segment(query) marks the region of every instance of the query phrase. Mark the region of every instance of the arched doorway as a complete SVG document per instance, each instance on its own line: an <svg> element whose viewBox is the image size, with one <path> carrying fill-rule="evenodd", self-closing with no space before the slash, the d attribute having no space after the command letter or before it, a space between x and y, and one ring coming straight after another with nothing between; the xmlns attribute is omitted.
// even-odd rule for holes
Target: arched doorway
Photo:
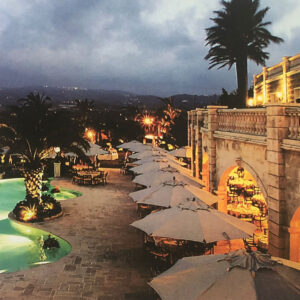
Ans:
<svg viewBox="0 0 300 300"><path fill-rule="evenodd" d="M300 207L298 207L290 223L290 227L289 231L290 235L290 260L297 262L300 262Z"/></svg>
<svg viewBox="0 0 300 300"><path fill-rule="evenodd" d="M219 200L218 205L218 209L242 220L248 222L255 224L258 228L252 238L246 240L246 245L253 250L259 249L260 250L266 251L268 246L268 213L267 204L264 196L257 182L250 172L242 167L241 165L229 167L224 173L221 178L218 187L218 194Z"/></svg>

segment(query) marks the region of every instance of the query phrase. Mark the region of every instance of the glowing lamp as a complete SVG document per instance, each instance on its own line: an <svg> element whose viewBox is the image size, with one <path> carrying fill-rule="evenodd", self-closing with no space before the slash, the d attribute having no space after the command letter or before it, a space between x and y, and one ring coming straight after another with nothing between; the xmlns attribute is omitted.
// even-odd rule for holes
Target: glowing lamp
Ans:
<svg viewBox="0 0 300 300"><path fill-rule="evenodd" d="M34 220L37 219L37 209L34 204L33 207L28 206L30 207L25 206L19 207L22 209L20 213L20 219L26 221Z"/></svg>
<svg viewBox="0 0 300 300"><path fill-rule="evenodd" d="M146 137L144 138L149 139L153 139L155 137L151 134L149 134L144 136Z"/></svg>
<svg viewBox="0 0 300 300"><path fill-rule="evenodd" d="M143 123L146 125L151 125L153 123L153 119L148 117L146 117L145 119L144 117Z"/></svg>
<svg viewBox="0 0 300 300"><path fill-rule="evenodd" d="M249 105L247 106L254 106L254 99L252 98L248 98L247 104Z"/></svg>
<svg viewBox="0 0 300 300"><path fill-rule="evenodd" d="M54 147L54 149L55 153L59 153L60 151L60 147Z"/></svg>
<svg viewBox="0 0 300 300"><path fill-rule="evenodd" d="M277 98L280 99L282 98L282 93L281 92L277 92L276 95Z"/></svg>

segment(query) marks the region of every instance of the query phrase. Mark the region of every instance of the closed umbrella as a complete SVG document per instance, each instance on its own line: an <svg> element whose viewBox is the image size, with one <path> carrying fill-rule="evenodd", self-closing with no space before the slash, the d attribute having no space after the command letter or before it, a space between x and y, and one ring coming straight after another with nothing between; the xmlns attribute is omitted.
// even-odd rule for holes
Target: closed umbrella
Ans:
<svg viewBox="0 0 300 300"><path fill-rule="evenodd" d="M198 300L202 299L221 300L225 299L236 300L265 300L269 299L284 300L288 299L293 300L300 299L300 271L296 269L286 266L271 259L269 255L257 252L249 253L242 250L238 250L227 255L211 255L187 257L180 259L175 265L152 280L149 284L160 296L162 300Z"/></svg>
<svg viewBox="0 0 300 300"><path fill-rule="evenodd" d="M153 213L140 220L133 222L131 225L147 233L148 235L175 239L209 243L218 241L245 238L251 237L256 229L255 225L238 219L214 209L211 209L207 207L199 206L191 201L186 202L176 207L174 207Z"/></svg>
<svg viewBox="0 0 300 300"><path fill-rule="evenodd" d="M161 185L134 192L128 195L135 201L140 204L145 204L164 207L171 207L176 206L185 201L193 199L195 201L196 201L198 206L204 208L208 208L207 204L203 202L194 194L184 187L187 185L183 182L175 180L170 181L166 182Z"/></svg>

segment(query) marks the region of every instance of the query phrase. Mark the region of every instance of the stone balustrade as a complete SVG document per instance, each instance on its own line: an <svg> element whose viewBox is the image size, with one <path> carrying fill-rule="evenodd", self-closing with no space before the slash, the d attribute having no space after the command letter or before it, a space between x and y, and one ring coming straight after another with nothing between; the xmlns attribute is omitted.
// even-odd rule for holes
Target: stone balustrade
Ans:
<svg viewBox="0 0 300 300"><path fill-rule="evenodd" d="M266 111L263 107L262 109L222 109L218 110L218 130L221 131L238 133L249 134L253 135L266 136Z"/></svg>
<svg viewBox="0 0 300 300"><path fill-rule="evenodd" d="M289 120L288 133L288 137L289 139L300 140L300 108L288 108L285 110Z"/></svg>
<svg viewBox="0 0 300 300"><path fill-rule="evenodd" d="M235 109L230 109L218 108L216 117L217 125L214 130L217 131L232 133L237 133L255 136L266 137L267 135L267 108ZM282 138L285 139L295 140L300 141L300 107L295 106L291 107L286 106L284 115L288 122L288 133ZM189 119L189 124L193 124L193 128L201 128L208 129L209 116L208 110L203 109L198 111L197 115L193 110L192 118Z"/></svg>

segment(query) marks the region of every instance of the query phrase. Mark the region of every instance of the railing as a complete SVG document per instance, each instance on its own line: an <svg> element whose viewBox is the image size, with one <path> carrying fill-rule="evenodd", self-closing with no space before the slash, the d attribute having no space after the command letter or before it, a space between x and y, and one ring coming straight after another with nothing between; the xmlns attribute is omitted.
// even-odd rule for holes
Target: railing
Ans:
<svg viewBox="0 0 300 300"><path fill-rule="evenodd" d="M286 113L289 117L289 125L288 130L289 128L288 137L290 139L300 140L300 107L299 109L295 108L287 108L286 111Z"/></svg>
<svg viewBox="0 0 300 300"><path fill-rule="evenodd" d="M262 136L266 136L266 109L225 109L227 110L219 109L218 112L218 130L221 131L239 133L257 135Z"/></svg>

